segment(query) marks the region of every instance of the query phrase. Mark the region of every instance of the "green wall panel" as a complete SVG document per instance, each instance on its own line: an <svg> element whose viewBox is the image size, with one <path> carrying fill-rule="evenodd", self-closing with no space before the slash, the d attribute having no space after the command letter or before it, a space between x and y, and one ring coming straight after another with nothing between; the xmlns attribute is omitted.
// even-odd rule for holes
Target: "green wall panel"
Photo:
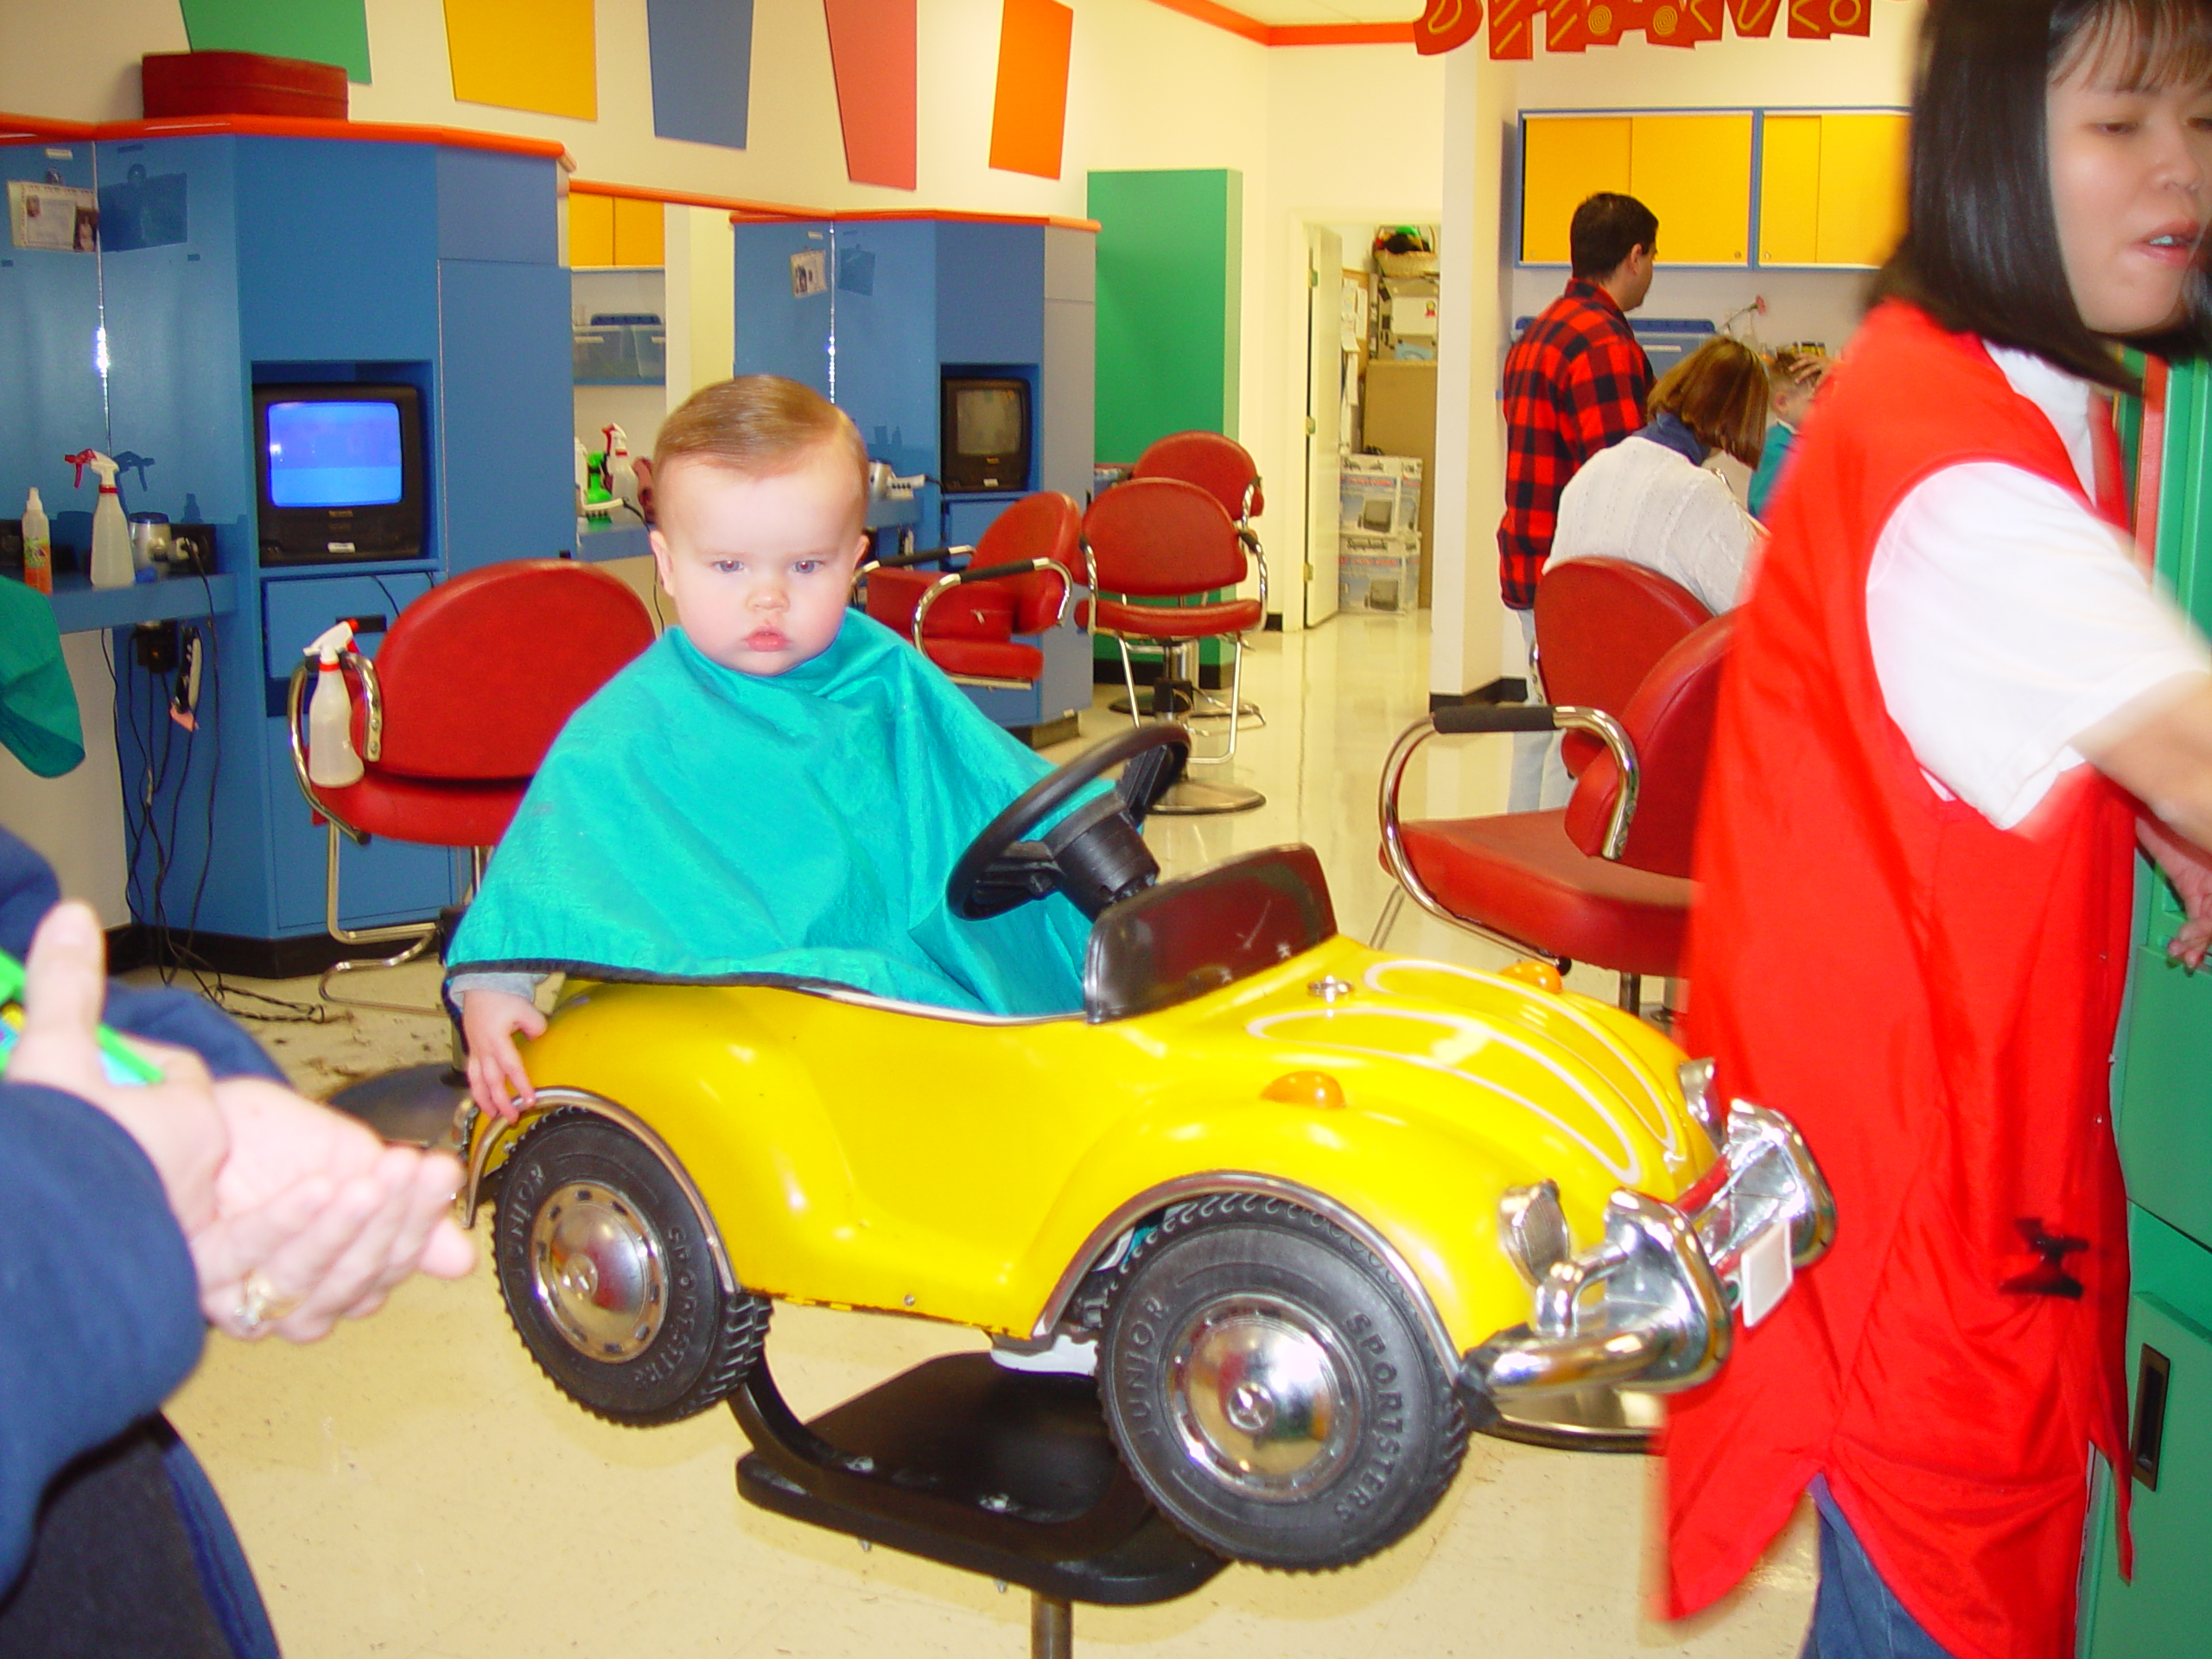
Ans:
<svg viewBox="0 0 2212 1659"><path fill-rule="evenodd" d="M241 51L342 66L353 83L370 84L372 77L364 0L180 0L191 49Z"/></svg>
<svg viewBox="0 0 2212 1659"><path fill-rule="evenodd" d="M1234 169L1091 172L1088 177L1088 215L1100 223L1096 261L1096 448L1102 461L1132 462L1151 440L1177 430L1204 429L1238 435L1243 177Z"/></svg>

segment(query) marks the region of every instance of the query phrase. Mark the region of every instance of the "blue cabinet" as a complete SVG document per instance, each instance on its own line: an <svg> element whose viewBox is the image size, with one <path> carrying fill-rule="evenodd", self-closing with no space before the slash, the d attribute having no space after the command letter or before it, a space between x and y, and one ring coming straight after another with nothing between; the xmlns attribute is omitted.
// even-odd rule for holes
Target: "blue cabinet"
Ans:
<svg viewBox="0 0 2212 1659"><path fill-rule="evenodd" d="M99 180L152 189L175 209L154 235L118 235L97 261L110 363L103 413L99 375L58 376L60 359L91 349L90 321L35 288L76 255L0 256L0 384L16 389L56 379L50 396L0 397L0 512L17 510L25 485L37 483L67 531L75 498L59 454L88 446L154 457L143 480L125 476L125 506L213 524L219 569L236 587L234 608L199 626L210 652L197 732L188 736L165 717L168 683L135 665L127 633L116 635L117 715L135 914L141 922L260 945L322 932L322 843L293 781L282 719L284 684L302 645L334 615L392 612L443 577L499 561L555 556L573 548L568 273L558 263L557 159L455 143L274 137L219 131L82 145L87 180L95 148ZM404 381L422 392L429 497L423 556L377 565L261 569L251 401L256 385L330 380ZM424 918L454 898L453 858L444 850L378 843L345 852L345 920L358 925ZM38 168L60 165L31 147L0 149L0 168Z"/></svg>

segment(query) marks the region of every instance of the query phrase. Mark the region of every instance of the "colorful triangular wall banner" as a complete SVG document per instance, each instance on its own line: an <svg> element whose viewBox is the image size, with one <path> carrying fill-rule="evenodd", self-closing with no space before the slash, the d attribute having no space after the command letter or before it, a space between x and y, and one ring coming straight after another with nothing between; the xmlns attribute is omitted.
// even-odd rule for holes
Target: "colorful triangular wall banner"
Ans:
<svg viewBox="0 0 2212 1659"><path fill-rule="evenodd" d="M372 73L364 0L181 0L181 10L190 49L240 51L341 66L353 83L370 84Z"/></svg>
<svg viewBox="0 0 2212 1659"><path fill-rule="evenodd" d="M1056 179L1060 176L1074 13L1058 0L1004 0L989 157L990 167Z"/></svg>
<svg viewBox="0 0 2212 1659"><path fill-rule="evenodd" d="M657 137L743 149L747 145L754 0L646 0L654 130Z"/></svg>
<svg viewBox="0 0 2212 1659"><path fill-rule="evenodd" d="M912 190L917 187L917 0L823 0L849 181Z"/></svg>

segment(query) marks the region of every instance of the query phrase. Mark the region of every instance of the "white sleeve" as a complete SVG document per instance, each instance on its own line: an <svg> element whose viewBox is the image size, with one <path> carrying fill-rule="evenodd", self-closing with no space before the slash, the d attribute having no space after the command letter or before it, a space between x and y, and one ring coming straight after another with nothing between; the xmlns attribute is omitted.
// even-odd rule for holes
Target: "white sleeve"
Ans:
<svg viewBox="0 0 2212 1659"><path fill-rule="evenodd" d="M1942 470L1910 492L1882 531L1867 575L1867 626L1873 662L1886 706L1929 778L2004 830L2026 818L2063 772L2082 762L2074 740L2138 698L2177 677L2212 673L2212 657L2201 633L2145 579L2126 539L2056 483L2004 463L1974 463Z"/></svg>

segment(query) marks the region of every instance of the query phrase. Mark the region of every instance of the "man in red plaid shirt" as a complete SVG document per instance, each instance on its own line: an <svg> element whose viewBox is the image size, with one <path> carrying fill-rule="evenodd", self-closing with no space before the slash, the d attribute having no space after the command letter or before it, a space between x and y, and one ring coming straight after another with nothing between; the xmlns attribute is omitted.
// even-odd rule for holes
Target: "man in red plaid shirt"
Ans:
<svg viewBox="0 0 2212 1659"><path fill-rule="evenodd" d="M1533 645L1535 587L1551 549L1560 493L1575 471L1595 454L1642 427L1654 374L1624 316L1643 303L1652 280L1658 221L1649 208L1631 196L1609 193L1594 195L1578 207L1570 225L1571 279L1564 293L1537 317L1508 353L1502 386L1508 435L1506 510L1498 531L1501 589L1505 606L1520 615L1525 640ZM1509 810L1564 804L1567 779L1555 760L1556 737L1532 733L1517 737Z"/></svg>

